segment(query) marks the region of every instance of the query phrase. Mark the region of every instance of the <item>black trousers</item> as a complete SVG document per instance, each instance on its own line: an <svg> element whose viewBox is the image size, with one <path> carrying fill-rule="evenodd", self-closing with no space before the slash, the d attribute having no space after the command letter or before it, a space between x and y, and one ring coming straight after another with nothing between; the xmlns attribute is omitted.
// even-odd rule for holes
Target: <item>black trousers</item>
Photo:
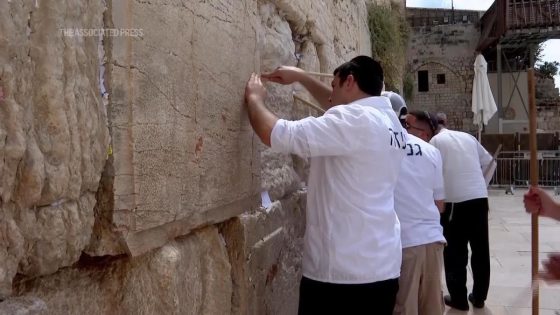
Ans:
<svg viewBox="0 0 560 315"><path fill-rule="evenodd" d="M302 277L300 284L299 306L298 315L323 314L361 314L392 315L398 289L398 278L377 282L362 284L338 284L321 282Z"/></svg>
<svg viewBox="0 0 560 315"><path fill-rule="evenodd" d="M473 276L473 285L472 294L477 301L486 301L490 280L490 262L488 228L488 198L480 198L457 203L445 203L445 211L440 219L444 230L444 235L448 243L444 250L444 260L446 283L452 299L458 303L467 304L467 289L466 285L467 277L468 251L468 244L470 244L471 252L471 265Z"/></svg>

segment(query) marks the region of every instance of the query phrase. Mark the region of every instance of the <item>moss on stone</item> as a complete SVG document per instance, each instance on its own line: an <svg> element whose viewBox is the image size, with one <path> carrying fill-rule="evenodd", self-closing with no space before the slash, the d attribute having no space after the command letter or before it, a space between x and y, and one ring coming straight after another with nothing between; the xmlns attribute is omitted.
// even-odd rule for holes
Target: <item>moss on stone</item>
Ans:
<svg viewBox="0 0 560 315"><path fill-rule="evenodd" d="M399 92L401 86L403 69L405 62L406 50L409 32L408 27L403 10L396 3L389 6L372 4L368 8L368 23L371 36L373 57L380 61L384 69L386 89Z"/></svg>

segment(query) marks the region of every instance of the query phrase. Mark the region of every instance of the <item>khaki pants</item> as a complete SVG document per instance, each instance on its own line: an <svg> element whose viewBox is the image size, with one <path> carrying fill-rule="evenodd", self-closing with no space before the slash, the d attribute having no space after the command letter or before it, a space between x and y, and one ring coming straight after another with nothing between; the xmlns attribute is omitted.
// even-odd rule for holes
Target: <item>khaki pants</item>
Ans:
<svg viewBox="0 0 560 315"><path fill-rule="evenodd" d="M403 249L403 257L399 282L399 288L394 313L396 315L430 315L443 314L444 310L444 305L442 295L441 274L443 266L443 252L444 244L437 242Z"/></svg>

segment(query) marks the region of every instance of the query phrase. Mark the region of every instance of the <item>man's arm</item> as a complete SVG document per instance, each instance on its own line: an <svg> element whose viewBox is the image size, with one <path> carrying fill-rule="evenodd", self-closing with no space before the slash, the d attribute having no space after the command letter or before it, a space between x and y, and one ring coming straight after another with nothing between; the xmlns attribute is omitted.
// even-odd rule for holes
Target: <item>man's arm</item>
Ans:
<svg viewBox="0 0 560 315"><path fill-rule="evenodd" d="M264 100L266 97L266 90L262 84L260 77L253 73L247 84L245 94L245 98L250 121L251 124L255 132L264 144L270 147L271 145L271 140L270 140L272 131L278 119L270 110L268 110L264 104Z"/></svg>
<svg viewBox="0 0 560 315"><path fill-rule="evenodd" d="M281 66L272 72L267 74L263 74L262 78L269 80L269 81L285 85L291 84L295 82L298 82L303 85L310 94L318 101L322 108L326 110L331 107L330 98L332 90L332 87L309 75L303 70L297 67Z"/></svg>
<svg viewBox="0 0 560 315"><path fill-rule="evenodd" d="M479 159L484 178L487 186L488 186L492 178L496 168L497 164L494 159L479 142L475 139L477 144L477 148Z"/></svg>
<svg viewBox="0 0 560 315"><path fill-rule="evenodd" d="M528 192L524 196L524 203L526 211L533 214L537 214L540 216L548 217L560 221L560 202L553 199L552 196L541 188L531 186Z"/></svg>
<svg viewBox="0 0 560 315"><path fill-rule="evenodd" d="M323 109L328 110L332 105L330 101L330 97L332 92L332 88L319 80L308 75L304 75L299 83L303 85L306 89L319 103Z"/></svg>
<svg viewBox="0 0 560 315"><path fill-rule="evenodd" d="M273 150L279 152L296 154L302 157L325 156L333 156L346 154L374 146L377 137L371 137L369 132L364 132L374 128L369 121L364 121L364 116L348 114L343 108L335 108L319 118L311 116L297 121L290 121L279 119L265 107L264 102L266 91L259 76L253 73L246 86L245 98L251 124L255 132L265 145L271 146Z"/></svg>
<svg viewBox="0 0 560 315"><path fill-rule="evenodd" d="M440 213L443 213L445 209L444 202L444 200L434 200L437 207Z"/></svg>
<svg viewBox="0 0 560 315"><path fill-rule="evenodd" d="M445 209L444 203L445 195L444 183L443 174L443 164L440 152L437 150L434 156L435 167L434 196L434 201L440 213L443 213Z"/></svg>

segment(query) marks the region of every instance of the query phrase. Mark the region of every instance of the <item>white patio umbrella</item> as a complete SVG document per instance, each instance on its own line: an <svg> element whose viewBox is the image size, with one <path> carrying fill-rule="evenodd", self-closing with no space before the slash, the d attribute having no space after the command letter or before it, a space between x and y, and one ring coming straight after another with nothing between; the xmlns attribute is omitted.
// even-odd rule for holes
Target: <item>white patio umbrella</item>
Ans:
<svg viewBox="0 0 560 315"><path fill-rule="evenodd" d="M478 139L480 140L483 125L487 125L490 119L497 111L497 107L494 100L487 76L487 63L484 57L480 53L476 58L474 65L474 77L472 95L472 111L474 114L473 123L478 126Z"/></svg>

